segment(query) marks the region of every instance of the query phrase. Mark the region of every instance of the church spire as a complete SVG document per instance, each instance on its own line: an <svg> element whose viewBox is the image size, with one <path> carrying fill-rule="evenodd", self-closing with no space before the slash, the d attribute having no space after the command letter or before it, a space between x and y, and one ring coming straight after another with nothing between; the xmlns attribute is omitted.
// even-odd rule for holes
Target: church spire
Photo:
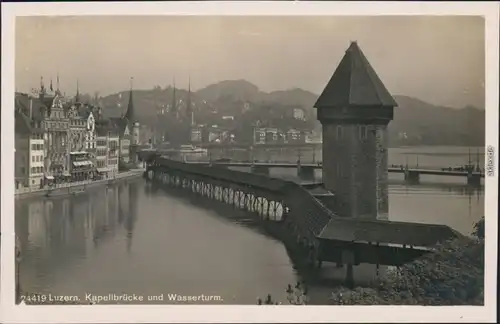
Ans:
<svg viewBox="0 0 500 324"><path fill-rule="evenodd" d="M77 78L76 83L76 92L75 101L76 103L80 102L79 86L79 81Z"/></svg>
<svg viewBox="0 0 500 324"><path fill-rule="evenodd" d="M43 94L45 93L45 89L44 84L43 76L41 76L40 81L40 93Z"/></svg>
<svg viewBox="0 0 500 324"><path fill-rule="evenodd" d="M191 96L191 86L190 77L189 75L188 84L188 91L187 104L186 102L187 107L186 109L187 117L190 118L191 125L194 125L194 115L192 107Z"/></svg>
<svg viewBox="0 0 500 324"><path fill-rule="evenodd" d="M57 73L56 83L57 89L56 89L59 94L60 92L60 86L59 77L59 73Z"/></svg>
<svg viewBox="0 0 500 324"><path fill-rule="evenodd" d="M134 117L135 119L133 100L133 77L131 77L130 80L130 88L129 101L128 105L127 110L124 117L127 118L129 123L131 123L135 122Z"/></svg>

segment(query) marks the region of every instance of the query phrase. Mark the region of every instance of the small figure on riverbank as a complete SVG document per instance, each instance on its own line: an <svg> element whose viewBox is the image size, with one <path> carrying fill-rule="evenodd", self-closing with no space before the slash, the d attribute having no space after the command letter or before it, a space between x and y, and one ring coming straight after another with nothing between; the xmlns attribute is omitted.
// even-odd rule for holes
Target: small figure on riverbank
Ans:
<svg viewBox="0 0 500 324"><path fill-rule="evenodd" d="M293 304L294 298L294 291L289 283L286 290L287 295L287 299L290 304Z"/></svg>
<svg viewBox="0 0 500 324"><path fill-rule="evenodd" d="M262 305L262 299L259 297L257 301L258 303L258 305Z"/></svg>
<svg viewBox="0 0 500 324"><path fill-rule="evenodd" d="M266 305L272 305L274 304L272 300L272 298L270 294L268 294L265 302Z"/></svg>

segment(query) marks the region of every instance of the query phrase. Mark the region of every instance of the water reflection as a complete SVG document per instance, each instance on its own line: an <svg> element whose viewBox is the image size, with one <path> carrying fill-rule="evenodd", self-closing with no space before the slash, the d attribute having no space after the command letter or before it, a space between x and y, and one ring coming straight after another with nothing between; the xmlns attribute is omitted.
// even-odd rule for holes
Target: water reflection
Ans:
<svg viewBox="0 0 500 324"><path fill-rule="evenodd" d="M107 188L101 188L76 196L67 196L49 199L25 200L16 201L16 229L24 255L21 264L21 277L28 280L25 284L37 289L37 281L56 280L58 274L65 271L89 258L116 235L124 235L126 244L125 248L129 251L132 247L133 228L137 218L136 202L137 198L137 190L136 186L124 183Z"/></svg>

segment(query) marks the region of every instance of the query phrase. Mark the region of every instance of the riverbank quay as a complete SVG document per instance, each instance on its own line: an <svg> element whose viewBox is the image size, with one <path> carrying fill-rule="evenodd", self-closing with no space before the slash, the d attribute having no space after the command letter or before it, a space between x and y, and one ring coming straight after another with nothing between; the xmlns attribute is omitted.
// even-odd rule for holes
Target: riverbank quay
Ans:
<svg viewBox="0 0 500 324"><path fill-rule="evenodd" d="M58 184L51 187L36 189L24 188L15 190L15 199L22 199L45 196L50 197L72 195L77 195L84 192L88 189L121 181L130 180L136 178L142 177L144 169L135 169L128 171L119 173L112 177L106 179L81 181L68 183Z"/></svg>

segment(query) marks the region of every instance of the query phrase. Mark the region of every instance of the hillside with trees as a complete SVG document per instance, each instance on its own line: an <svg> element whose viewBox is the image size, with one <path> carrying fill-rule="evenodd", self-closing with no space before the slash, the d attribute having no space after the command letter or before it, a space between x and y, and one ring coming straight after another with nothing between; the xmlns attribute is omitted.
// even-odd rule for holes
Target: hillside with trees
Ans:
<svg viewBox="0 0 500 324"><path fill-rule="evenodd" d="M197 123L210 124L220 124L223 116L234 116L233 128L241 133L240 138L245 137L252 125L260 124L277 127L283 126L310 129L320 129L320 124L316 119L316 112L313 107L318 95L299 88L266 93L260 90L256 85L244 80L229 80L210 85L191 94L191 100ZM394 96L400 107L395 108L394 119L389 125L390 146L438 145L449 146L483 146L485 142L485 110L469 106L460 109L433 105L419 99L406 96ZM173 103L173 87L162 88L158 86L150 90L134 90L134 101L139 120L143 123L152 125L158 122L158 115ZM118 116L124 112L128 103L128 91L125 91L97 99L103 110L105 116ZM182 112L189 92L184 89L176 89L175 96ZM301 108L305 113L305 121L296 120L293 116L294 108Z"/></svg>

